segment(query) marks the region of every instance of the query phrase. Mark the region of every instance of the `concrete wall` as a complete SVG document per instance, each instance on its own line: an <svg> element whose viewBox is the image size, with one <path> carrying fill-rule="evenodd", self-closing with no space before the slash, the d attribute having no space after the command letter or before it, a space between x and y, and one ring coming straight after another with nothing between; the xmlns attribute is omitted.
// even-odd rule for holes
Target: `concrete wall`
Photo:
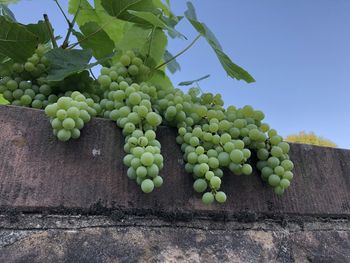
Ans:
<svg viewBox="0 0 350 263"><path fill-rule="evenodd" d="M150 195L142 194L138 186L126 177L126 167L122 164L123 150L123 140L120 130L109 120L95 119L85 127L79 140L63 143L56 141L43 111L0 105L0 262L208 262L350 262L350 150L345 150L294 144L291 148L291 157L295 164L295 178L291 186L282 197L278 197L261 180L254 171L253 176L237 176L227 173L224 178L223 188L229 197L226 204L205 206L193 191L191 176L185 173L180 147L175 143L175 130L160 127L158 134L165 160L163 172L165 184Z"/></svg>

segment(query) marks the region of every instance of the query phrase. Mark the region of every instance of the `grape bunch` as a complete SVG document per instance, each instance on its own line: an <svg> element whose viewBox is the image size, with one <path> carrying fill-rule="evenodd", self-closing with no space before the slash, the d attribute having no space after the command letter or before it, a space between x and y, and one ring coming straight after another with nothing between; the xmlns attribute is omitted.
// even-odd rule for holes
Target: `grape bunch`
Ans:
<svg viewBox="0 0 350 263"><path fill-rule="evenodd" d="M53 91L50 85L45 82L46 73L48 64L48 61L44 55L47 50L43 45L39 45L34 54L24 64L16 63L11 64L1 70L0 76L3 76L0 80L0 93L4 95L2 96L13 105L30 107L40 109L44 108L49 104L57 101L57 96L53 95Z"/></svg>
<svg viewBox="0 0 350 263"><path fill-rule="evenodd" d="M143 82L139 84L134 81L135 77L142 78L139 71L136 75L136 65L142 68L143 62L131 51L127 51L115 65L109 68L103 67L99 76L98 81L104 91L103 96L100 102L101 110L101 116L113 120L122 130L125 140L124 149L126 153L124 160L124 164L128 167L127 176L141 186L142 191L146 193L152 192L155 187L159 187L164 183L159 171L163 168L163 157L161 154L161 146L158 140L156 140L156 129L162 123L162 119L160 115L153 111L151 98L157 95L156 88Z"/></svg>
<svg viewBox="0 0 350 263"><path fill-rule="evenodd" d="M51 126L52 126L54 135L61 141L67 141L72 138L72 139L76 139L80 137L80 131L86 123L90 121L91 117L96 116L99 109L99 106L91 99L87 98L79 92L76 91L72 93L70 97L60 97L57 102L49 105L45 108L45 112L50 119Z"/></svg>
<svg viewBox="0 0 350 263"><path fill-rule="evenodd" d="M155 103L157 109L164 118L166 125L178 127L178 135L176 140L184 154L186 172L193 174L194 180L193 188L197 192L202 194L202 200L206 205L216 201L221 203L226 201L226 194L220 190L224 173L222 169L228 169L236 175L251 175L253 170L249 160L252 150L257 151L259 157L264 156L258 164L258 169L269 165L277 169L270 173L267 179L268 168L264 168L263 178L274 188L277 194L282 194L284 190L289 187L289 182L292 178L293 163L288 158L289 145L282 140L268 125L262 122L264 115L261 111L256 111L250 106L245 106L241 109L231 106L224 108L221 96L208 93L201 94L198 88L191 88L187 95L178 89L170 88L159 90ZM277 173L281 181L276 179ZM277 163L276 158L280 158Z"/></svg>

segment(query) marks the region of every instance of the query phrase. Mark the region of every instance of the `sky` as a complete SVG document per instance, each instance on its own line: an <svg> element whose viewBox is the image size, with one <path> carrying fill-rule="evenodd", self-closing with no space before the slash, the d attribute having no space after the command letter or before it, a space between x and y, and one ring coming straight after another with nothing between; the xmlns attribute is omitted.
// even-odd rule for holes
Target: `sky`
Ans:
<svg viewBox="0 0 350 263"><path fill-rule="evenodd" d="M181 65L181 71L169 76L175 85L184 80L192 80L210 73L210 78L199 83L202 91L222 94L226 106L233 105L238 106L251 105L265 113L265 120L283 136L303 131L314 132L318 135L334 141L340 148L350 149L350 119L349 115L350 89L350 0L344 0L263 0L193 0L199 20L205 23L215 34L225 51L235 63L243 67L256 79L256 83L250 84L228 78L210 47L202 38L188 51L177 60ZM32 23L42 18L43 12L48 14L57 34L65 35L67 25L52 0L22 0L18 4L10 6L21 23ZM188 22L184 20L176 28L187 37L187 41L169 39L168 49L174 55L188 45L197 34ZM171 1L174 13L181 16L186 9L186 1L182 0ZM62 7L67 10L68 0L61 0Z"/></svg>

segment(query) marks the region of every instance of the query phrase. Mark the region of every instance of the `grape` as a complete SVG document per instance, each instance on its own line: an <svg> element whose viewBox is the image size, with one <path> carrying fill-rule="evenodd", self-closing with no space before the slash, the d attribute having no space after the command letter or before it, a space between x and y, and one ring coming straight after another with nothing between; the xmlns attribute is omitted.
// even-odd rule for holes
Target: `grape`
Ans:
<svg viewBox="0 0 350 263"><path fill-rule="evenodd" d="M275 186L279 185L280 181L280 177L279 176L275 174L271 174L268 178L268 182L271 186Z"/></svg>
<svg viewBox="0 0 350 263"><path fill-rule="evenodd" d="M161 176L155 176L157 177L153 178L153 182L155 187L157 188L161 187L162 183L163 185L163 180Z"/></svg>
<svg viewBox="0 0 350 263"><path fill-rule="evenodd" d="M58 131L57 136L57 137L59 140L64 142L69 140L71 137L71 132L68 130L62 129Z"/></svg>
<svg viewBox="0 0 350 263"><path fill-rule="evenodd" d="M224 203L225 202L227 198L225 193L221 191L220 191L216 193L215 196L215 200L220 203Z"/></svg>
<svg viewBox="0 0 350 263"><path fill-rule="evenodd" d="M247 164L244 164L242 167L242 172L244 175L248 175L252 174L252 169L251 165Z"/></svg>
<svg viewBox="0 0 350 263"><path fill-rule="evenodd" d="M244 157L243 153L241 152L243 151L237 150L233 150L230 154L230 158L232 161L233 162L237 164L242 162L242 161Z"/></svg>
<svg viewBox="0 0 350 263"><path fill-rule="evenodd" d="M280 184L280 186L284 189L288 188L290 185L290 181L287 179L282 179L279 184Z"/></svg>
<svg viewBox="0 0 350 263"><path fill-rule="evenodd" d="M210 184L213 189L219 189L221 184L221 179L219 177L215 176L210 179Z"/></svg>
<svg viewBox="0 0 350 263"><path fill-rule="evenodd" d="M193 186L194 190L199 193L203 192L207 189L208 185L206 181L207 180L202 179L198 179L194 182Z"/></svg>
<svg viewBox="0 0 350 263"><path fill-rule="evenodd" d="M214 195L210 192L206 192L208 193L203 194L202 198L202 202L205 204L210 204L214 202Z"/></svg>
<svg viewBox="0 0 350 263"><path fill-rule="evenodd" d="M64 129L70 130L74 128L75 127L75 123L73 119L71 118L67 118L63 120L62 125Z"/></svg>
<svg viewBox="0 0 350 263"><path fill-rule="evenodd" d="M145 193L151 193L153 190L155 186L153 181L149 179L144 179L146 180L142 181L141 186L142 191Z"/></svg>
<svg viewBox="0 0 350 263"><path fill-rule="evenodd" d="M152 154L148 152L144 153L143 153L141 157L141 163L146 166L151 166L153 164L154 160L153 154Z"/></svg>

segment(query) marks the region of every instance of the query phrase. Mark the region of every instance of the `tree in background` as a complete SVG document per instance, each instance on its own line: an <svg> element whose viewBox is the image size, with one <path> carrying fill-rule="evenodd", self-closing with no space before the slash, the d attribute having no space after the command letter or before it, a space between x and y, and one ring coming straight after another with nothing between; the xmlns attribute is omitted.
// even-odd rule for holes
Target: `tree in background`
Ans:
<svg viewBox="0 0 350 263"><path fill-rule="evenodd" d="M306 133L305 131L301 131L299 134L295 134L289 135L285 138L286 141L291 142L301 143L308 144L316 145L320 146L333 147L337 147L337 145L333 142L330 140L326 139L322 137L317 136L314 132Z"/></svg>

